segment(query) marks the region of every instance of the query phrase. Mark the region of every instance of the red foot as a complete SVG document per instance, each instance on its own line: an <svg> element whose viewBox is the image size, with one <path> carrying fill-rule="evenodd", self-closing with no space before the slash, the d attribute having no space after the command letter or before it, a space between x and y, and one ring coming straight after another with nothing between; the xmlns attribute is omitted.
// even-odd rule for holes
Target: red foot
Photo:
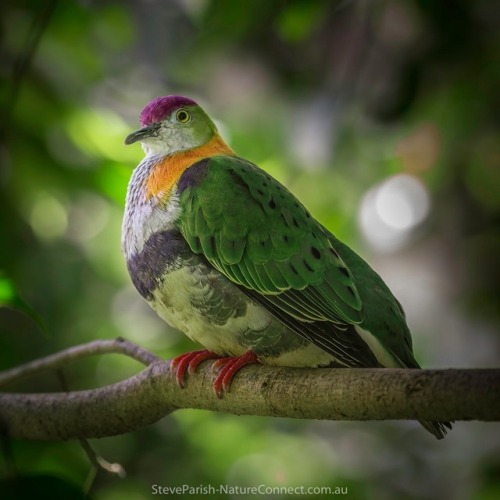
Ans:
<svg viewBox="0 0 500 500"><path fill-rule="evenodd" d="M254 364L259 363L257 356L251 351L247 351L244 355L236 357L225 357L219 359L212 364L214 369L221 368L213 384L213 389L217 397L221 398L223 392L229 392L231 383L234 376L240 369L249 364Z"/></svg>
<svg viewBox="0 0 500 500"><path fill-rule="evenodd" d="M221 398L223 392L229 392L231 383L234 376L240 369L249 364L254 364L259 363L256 355L251 351L246 352L244 355L235 357L222 357L208 350L202 350L200 351L188 352L173 359L171 363L171 369L175 374L178 385L183 389L186 371L190 374L194 373L199 364L204 361L210 359L216 359L212 366L213 369L220 370L213 384L213 389L217 397Z"/></svg>
<svg viewBox="0 0 500 500"><path fill-rule="evenodd" d="M186 370L191 374L194 373L199 364L204 361L210 359L219 359L220 356L208 350L202 350L185 353L173 359L171 363L171 370L174 371L178 385L182 388L184 387L184 381Z"/></svg>

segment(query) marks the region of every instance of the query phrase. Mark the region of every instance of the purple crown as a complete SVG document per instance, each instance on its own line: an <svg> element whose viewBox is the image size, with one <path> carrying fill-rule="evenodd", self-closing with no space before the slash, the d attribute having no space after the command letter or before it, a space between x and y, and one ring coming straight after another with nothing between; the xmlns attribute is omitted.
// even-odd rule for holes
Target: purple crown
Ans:
<svg viewBox="0 0 500 500"><path fill-rule="evenodd" d="M181 96L169 95L171 96L162 96L154 99L145 106L140 115L140 122L142 126L146 126L164 119L174 110L184 106L196 105L196 102L188 98Z"/></svg>

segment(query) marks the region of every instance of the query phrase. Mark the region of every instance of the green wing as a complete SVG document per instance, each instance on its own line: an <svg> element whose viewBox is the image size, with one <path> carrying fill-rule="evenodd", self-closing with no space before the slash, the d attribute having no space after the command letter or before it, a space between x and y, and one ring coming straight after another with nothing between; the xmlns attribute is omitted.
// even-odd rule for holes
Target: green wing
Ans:
<svg viewBox="0 0 500 500"><path fill-rule="evenodd" d="M362 303L351 273L332 244L323 228L288 190L265 172L247 161L234 157L218 156L200 162L187 169L179 181L178 189L181 212L178 226L194 253L201 254L218 270L298 334L325 349L348 366L376 366L378 361L350 325L363 322Z"/></svg>
<svg viewBox="0 0 500 500"><path fill-rule="evenodd" d="M331 233L327 232L329 239L351 271L359 288L359 292L363 303L364 320L361 326L375 335L387 351L401 367L420 368L413 355L411 334L406 323L405 314L401 305L392 293L383 280L364 260L346 245L337 239Z"/></svg>

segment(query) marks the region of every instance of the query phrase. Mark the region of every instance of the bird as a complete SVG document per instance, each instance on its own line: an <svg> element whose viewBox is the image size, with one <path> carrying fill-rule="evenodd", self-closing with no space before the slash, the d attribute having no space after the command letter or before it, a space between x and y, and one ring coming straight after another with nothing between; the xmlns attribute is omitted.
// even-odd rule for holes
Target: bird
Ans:
<svg viewBox="0 0 500 500"><path fill-rule="evenodd" d="M283 185L255 164L237 155L224 141L208 114L192 99L175 94L152 99L140 113L141 128L125 137L125 145L141 142L145 156L132 173L127 190L122 229L122 249L133 285L161 318L204 348L172 359L171 368L179 386L183 387L186 379L204 360L212 360L216 376L212 388L218 397L229 391L232 379L239 370L250 364L292 367L375 367L419 368L412 349L412 340L402 307L379 275L356 253L316 220L300 201ZM449 422L420 421L422 426L441 440L451 426Z"/></svg>

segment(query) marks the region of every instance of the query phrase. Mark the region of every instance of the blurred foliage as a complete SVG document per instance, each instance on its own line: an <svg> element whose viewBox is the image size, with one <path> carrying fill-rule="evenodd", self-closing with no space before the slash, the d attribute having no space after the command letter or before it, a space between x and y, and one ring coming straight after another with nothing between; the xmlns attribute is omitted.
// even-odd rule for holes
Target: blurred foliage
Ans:
<svg viewBox="0 0 500 500"><path fill-rule="evenodd" d="M123 139L136 126L139 109L157 95L180 93L197 99L215 119L233 148L287 184L323 223L359 251L379 270L404 303L414 335L417 355L425 366L498 366L500 259L500 155L499 122L500 38L498 1L422 0L333 1L119 0L6 1L1 6L0 252L0 368L7 368L81 342L122 335L168 358L194 347L189 341L157 319L132 288L120 252L120 225L128 177L142 156L139 147L124 148ZM107 460L120 462L129 473L124 480L94 472L78 443L6 442L0 498L29 498L35 491L50 498L79 498L81 491L101 500L150 498L152 485L259 485L348 486L350 498L491 499L500 495L500 438L497 425L458 423L444 442L436 442L414 423L307 422L181 411L144 430L92 443ZM394 176L403 174L417 181L430 201L430 212L406 232L393 249L378 247L357 222L373 212L368 194ZM138 365L115 355L73 364L64 371L71 389L95 387L136 373ZM47 391L61 389L54 374L48 373L8 390Z"/></svg>

